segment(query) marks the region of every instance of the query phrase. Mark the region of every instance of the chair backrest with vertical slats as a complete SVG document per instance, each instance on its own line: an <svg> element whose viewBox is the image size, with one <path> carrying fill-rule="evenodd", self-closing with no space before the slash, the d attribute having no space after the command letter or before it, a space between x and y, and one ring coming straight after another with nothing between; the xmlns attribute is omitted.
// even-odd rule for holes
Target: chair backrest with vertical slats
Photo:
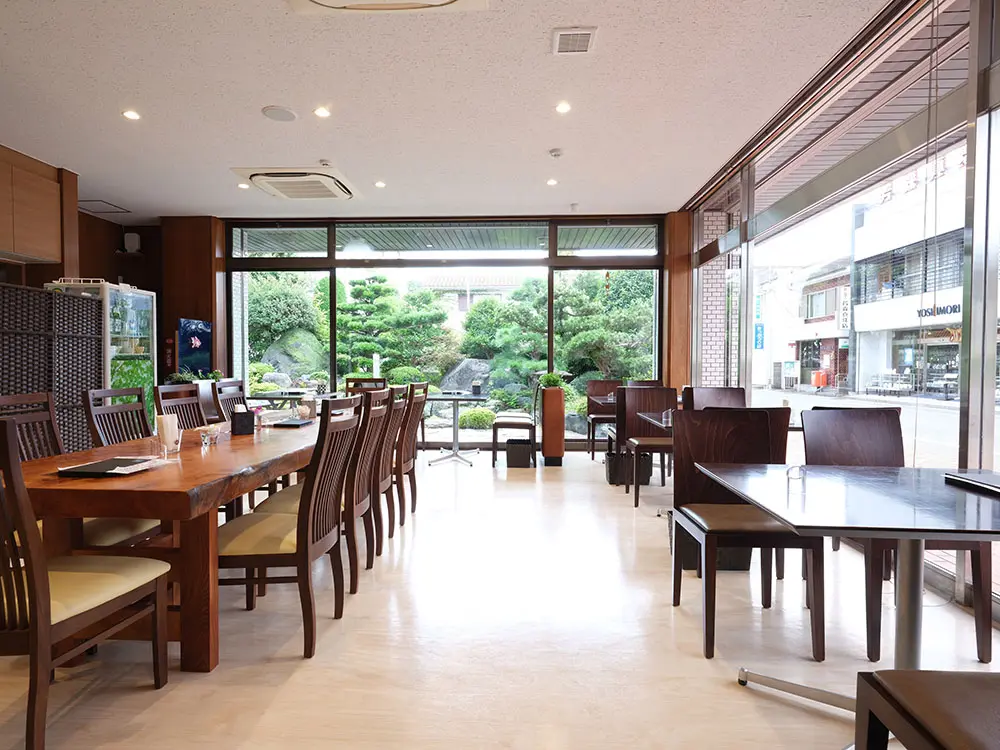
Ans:
<svg viewBox="0 0 1000 750"><path fill-rule="evenodd" d="M154 393L155 407L158 415L176 415L180 429L194 429L207 425L207 419L199 398L197 384L190 384L162 385L156 387Z"/></svg>
<svg viewBox="0 0 1000 750"><path fill-rule="evenodd" d="M389 412L384 424L383 434L379 442L379 450L377 462L378 471L376 475L377 487L376 491L382 493L393 483L393 459L408 402L407 395L409 388L405 386L391 386Z"/></svg>
<svg viewBox="0 0 1000 750"><path fill-rule="evenodd" d="M47 626L50 622L50 605L47 574L41 537L22 477L18 452L18 430L13 418L2 418L0 422L0 653L26 653L28 644L26 636L31 626ZM5 643L5 636L12 639L11 643Z"/></svg>
<svg viewBox="0 0 1000 750"><path fill-rule="evenodd" d="M326 399L321 401L320 429L318 439L307 471L300 504L297 533L303 549L307 544L311 551L310 559L324 554L330 547L340 529L344 485L360 422L360 416L357 412L362 400L359 395L341 399Z"/></svg>
<svg viewBox="0 0 1000 750"><path fill-rule="evenodd" d="M345 380L345 393L358 393L370 390L380 390L388 387L387 379L379 377L347 377Z"/></svg>
<svg viewBox="0 0 1000 750"><path fill-rule="evenodd" d="M237 379L224 379L212 383L213 398L219 419L230 422L233 412L237 404L247 405L246 388L243 380Z"/></svg>
<svg viewBox="0 0 1000 750"><path fill-rule="evenodd" d="M674 411L673 418L674 479L674 507L695 503L742 503L738 497L696 469L695 463L768 464L771 454L769 415L760 410L732 409Z"/></svg>
<svg viewBox="0 0 1000 750"><path fill-rule="evenodd" d="M152 436L152 431L147 415L144 390L140 388L128 388L126 389L102 389L86 391L84 395L84 406L93 441L99 448Z"/></svg>
<svg viewBox="0 0 1000 750"><path fill-rule="evenodd" d="M371 495L372 479L375 463L378 439L388 412L390 393L387 388L380 390L367 390L362 393L363 413L349 468L345 504L352 505L355 511L349 518L353 518L365 511Z"/></svg>
<svg viewBox="0 0 1000 750"><path fill-rule="evenodd" d="M53 395L49 393L35 393L19 395L0 396L0 417L10 418L15 426L20 460L25 461L59 455L65 452L56 420Z"/></svg>
<svg viewBox="0 0 1000 750"><path fill-rule="evenodd" d="M396 464L405 472L411 468L416 456L417 435L420 423L423 418L429 390L429 383L424 382L410 384L409 389L406 408L396 447Z"/></svg>
<svg viewBox="0 0 1000 750"><path fill-rule="evenodd" d="M899 412L897 408L849 408L824 410L805 410L801 413L806 463L813 465L859 466L870 467L904 467L904 451Z"/></svg>
<svg viewBox="0 0 1000 750"><path fill-rule="evenodd" d="M595 404L590 401L590 397L604 397L616 392L617 388L623 385L621 380L596 379L587 382L586 387L586 395L588 398L587 410L589 415L611 415L615 413L615 405L611 404Z"/></svg>

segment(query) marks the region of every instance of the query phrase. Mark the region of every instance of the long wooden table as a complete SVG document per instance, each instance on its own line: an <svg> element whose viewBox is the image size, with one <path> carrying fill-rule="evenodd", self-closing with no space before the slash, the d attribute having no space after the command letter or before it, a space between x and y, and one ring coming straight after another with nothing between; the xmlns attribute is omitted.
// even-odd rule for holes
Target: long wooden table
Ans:
<svg viewBox="0 0 1000 750"><path fill-rule="evenodd" d="M48 555L71 554L73 520L82 517L106 517L160 519L173 528L169 541L130 548L126 554L157 558L172 563L171 579L180 583L180 608L169 617L171 639L181 642L181 666L184 671L211 672L219 663L217 508L307 465L317 438L318 426L297 429L269 428L250 436L221 435L218 446L202 448L197 432L185 432L180 453L168 464L136 475L109 478L75 479L58 477L57 468L114 457L154 455L159 450L155 438L28 462L21 467L36 516L44 521L43 536Z"/></svg>

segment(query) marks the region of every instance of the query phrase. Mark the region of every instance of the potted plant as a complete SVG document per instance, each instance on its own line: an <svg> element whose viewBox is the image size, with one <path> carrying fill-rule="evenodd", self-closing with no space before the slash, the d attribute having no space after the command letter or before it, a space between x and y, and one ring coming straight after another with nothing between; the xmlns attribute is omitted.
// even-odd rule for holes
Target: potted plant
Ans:
<svg viewBox="0 0 1000 750"><path fill-rule="evenodd" d="M550 372L541 376L538 383L541 388L542 436L542 452L545 466L561 466L565 450L565 406L564 379L560 373Z"/></svg>

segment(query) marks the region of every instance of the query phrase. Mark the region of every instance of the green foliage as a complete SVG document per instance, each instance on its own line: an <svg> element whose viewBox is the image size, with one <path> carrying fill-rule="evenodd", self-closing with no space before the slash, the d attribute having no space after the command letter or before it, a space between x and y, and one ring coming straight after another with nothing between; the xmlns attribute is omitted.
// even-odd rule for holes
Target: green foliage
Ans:
<svg viewBox="0 0 1000 750"><path fill-rule="evenodd" d="M251 397L260 393L266 393L275 391L277 387L274 383L268 382L252 382L248 384L248 392Z"/></svg>
<svg viewBox="0 0 1000 750"><path fill-rule="evenodd" d="M259 272L250 275L248 299L247 322L249 355L251 360L259 361L267 349L285 333L295 328L315 332L319 330L317 310L313 302L314 289L309 287L308 280L303 274L291 273L275 274Z"/></svg>
<svg viewBox="0 0 1000 750"><path fill-rule="evenodd" d="M543 374L539 379L539 382L542 387L560 387L564 384L564 380L561 374L553 372Z"/></svg>
<svg viewBox="0 0 1000 750"><path fill-rule="evenodd" d="M389 370L387 377L388 382L393 385L406 385L417 382L422 382L424 377L421 371L415 367L405 366L401 366Z"/></svg>
<svg viewBox="0 0 1000 750"><path fill-rule="evenodd" d="M169 373L164 382L169 385L184 384L194 383L197 380L201 378L197 374L186 368L177 372Z"/></svg>
<svg viewBox="0 0 1000 750"><path fill-rule="evenodd" d="M261 362L252 362L248 368L248 383L251 385L262 382L264 375L274 372L274 367L269 364Z"/></svg>
<svg viewBox="0 0 1000 750"><path fill-rule="evenodd" d="M459 425L460 429L473 429L482 430L489 429L495 420L495 415L490 409L479 407L466 410L459 415Z"/></svg>
<svg viewBox="0 0 1000 750"><path fill-rule="evenodd" d="M500 350L495 339L497 331L501 328L505 321L506 313L505 306L495 298L487 298L473 304L469 309L464 321L465 334L461 343L461 353L469 357L483 359L492 359Z"/></svg>

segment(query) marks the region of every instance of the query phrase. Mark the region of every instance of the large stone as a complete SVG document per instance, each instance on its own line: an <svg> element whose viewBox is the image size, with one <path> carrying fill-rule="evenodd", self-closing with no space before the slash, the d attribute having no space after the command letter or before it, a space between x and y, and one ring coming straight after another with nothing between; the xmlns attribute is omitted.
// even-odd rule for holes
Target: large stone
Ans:
<svg viewBox="0 0 1000 750"><path fill-rule="evenodd" d="M286 374L293 380L306 376L316 371L329 369L329 359L320 340L311 332L303 329L293 329L286 332L265 351L262 361L272 366L278 372Z"/></svg>
<svg viewBox="0 0 1000 750"><path fill-rule="evenodd" d="M280 389L289 388L292 384L292 378L283 372L274 372L270 373L266 373L262 378L262 382L272 383Z"/></svg>
<svg viewBox="0 0 1000 750"><path fill-rule="evenodd" d="M482 392L487 395L489 391L489 381L491 369L491 363L486 359L463 359L456 365L442 378L440 386L442 391L461 391L472 392L472 381L480 381L482 385Z"/></svg>

